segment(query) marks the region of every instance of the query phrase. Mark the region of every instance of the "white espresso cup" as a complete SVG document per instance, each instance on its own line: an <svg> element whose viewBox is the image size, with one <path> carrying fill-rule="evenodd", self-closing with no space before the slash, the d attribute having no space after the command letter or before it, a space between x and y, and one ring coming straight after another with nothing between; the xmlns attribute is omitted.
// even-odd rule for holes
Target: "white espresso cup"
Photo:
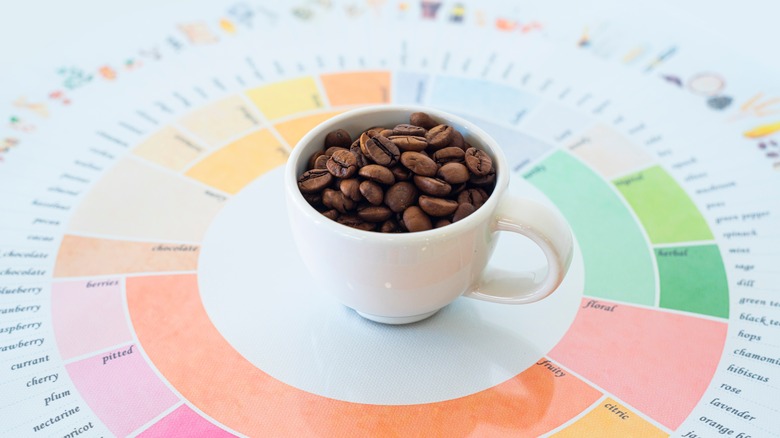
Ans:
<svg viewBox="0 0 780 438"><path fill-rule="evenodd" d="M290 223L296 244L304 262L318 284L342 303L366 318L380 323L403 324L425 319L461 296L504 304L526 304L541 300L555 291L568 271L573 254L573 241L570 228L560 214L534 201L515 197L507 193L511 171L500 147L495 140L476 125L462 118L433 108L404 105L385 105L356 109L338 115L320 124L305 135L294 148L286 165L284 181ZM389 234L352 228L327 218L307 203L298 187L298 178L306 171L309 158L323 148L325 135L337 129L345 129L354 138L373 126L391 127L408 121L413 112L426 112L440 123L449 125L460 132L468 143L491 156L496 172L496 185L488 200L472 214L461 220L440 228L419 232ZM510 272L487 267L501 231L515 232L528 237L540 247L547 259L547 275L524 271Z"/></svg>

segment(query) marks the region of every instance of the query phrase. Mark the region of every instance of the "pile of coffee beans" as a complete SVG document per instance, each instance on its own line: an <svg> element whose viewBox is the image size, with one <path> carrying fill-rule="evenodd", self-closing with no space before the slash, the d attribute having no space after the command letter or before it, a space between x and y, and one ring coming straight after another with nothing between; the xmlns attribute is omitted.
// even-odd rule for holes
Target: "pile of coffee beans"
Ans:
<svg viewBox="0 0 780 438"><path fill-rule="evenodd" d="M483 205L491 194L495 185L496 175L492 160L488 154L465 141L463 135L451 126L439 123L425 112L412 113L408 124L400 124L393 127L372 127L354 139L343 128L327 133L322 149L311 156L307 170L298 178L298 186L305 199L326 217L348 226L367 231L377 231L386 233L423 231L444 226L465 218Z"/></svg>

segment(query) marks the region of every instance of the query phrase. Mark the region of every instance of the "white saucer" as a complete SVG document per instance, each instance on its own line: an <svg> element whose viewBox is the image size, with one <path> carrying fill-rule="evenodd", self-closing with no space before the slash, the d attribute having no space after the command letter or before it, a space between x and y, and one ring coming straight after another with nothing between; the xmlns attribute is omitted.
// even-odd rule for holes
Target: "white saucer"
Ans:
<svg viewBox="0 0 780 438"><path fill-rule="evenodd" d="M581 253L576 249L571 269L559 290L542 302L520 306L503 305L462 298L433 315L419 315L418 323L395 326L368 321L321 290L305 268L297 253L287 220L282 183L282 168L277 168L251 184L230 200L214 221L204 239L199 262L199 288L206 311L219 331L237 351L260 369L279 380L302 390L335 399L363 403L393 405L435 402L465 396L491 387L510 379L538 361L560 340L572 322L580 304L584 282ZM518 259L524 260L522 268L532 269L544 266L544 258L540 250L522 236L503 233L492 262L500 268L518 269ZM531 185L514 175L510 191L550 204ZM344 257L345 268L349 266L349 255L334 253L334 257Z"/></svg>

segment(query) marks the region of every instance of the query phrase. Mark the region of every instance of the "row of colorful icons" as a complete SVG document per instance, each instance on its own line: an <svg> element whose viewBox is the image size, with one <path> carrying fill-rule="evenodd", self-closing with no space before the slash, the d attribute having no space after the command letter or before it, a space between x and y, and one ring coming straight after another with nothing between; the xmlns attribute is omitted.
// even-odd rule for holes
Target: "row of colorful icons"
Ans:
<svg viewBox="0 0 780 438"><path fill-rule="evenodd" d="M73 92L98 81L116 81L123 75L143 67L145 63L159 61L186 48L219 43L222 38L278 20L280 14L260 4L238 2L228 6L217 19L177 24L174 32L168 35L160 45L141 48L135 53L124 58L120 65L103 64L95 69L86 69L75 66L62 66L56 72L60 82L53 91L38 99L30 100L24 95L11 102L17 112L9 116L7 126L14 133L0 138L0 163L4 154L20 144L24 135L34 133L38 123L50 116L50 106L70 106ZM686 78L673 74L660 74L662 79L675 86L687 89L695 95L704 96L706 104L710 109L724 111L732 106L734 98L725 93L726 81L720 73L702 72ZM419 18L426 20L446 20L453 23L462 23L467 16L478 27L486 26L489 22L483 9L476 8L472 10L460 2L445 5L443 1L421 0L419 4ZM731 116L730 121L750 116L760 118L780 114L780 97L767 97L757 92L738 107L737 114ZM306 21L331 12L335 7L333 0L308 0L290 8L289 13L293 18ZM497 31L526 33L542 30L544 25L536 20L523 20L498 15L491 17L492 25ZM744 132L746 139L758 139L758 149L765 150L774 136L780 132L780 121L760 124ZM342 7L348 16L357 17L370 10L380 13L386 2L382 0L364 0L362 7L360 2L350 2ZM653 55L643 69L649 74L677 53L677 47L671 46ZM597 50L605 43L586 26L576 43L582 49ZM619 57L624 64L630 64L650 53L646 46L639 44ZM413 2L401 1L394 6L398 13L411 14ZM773 163L774 169L780 169L780 162L772 151L764 153ZM26 112L36 116L36 122L25 118L18 112Z"/></svg>

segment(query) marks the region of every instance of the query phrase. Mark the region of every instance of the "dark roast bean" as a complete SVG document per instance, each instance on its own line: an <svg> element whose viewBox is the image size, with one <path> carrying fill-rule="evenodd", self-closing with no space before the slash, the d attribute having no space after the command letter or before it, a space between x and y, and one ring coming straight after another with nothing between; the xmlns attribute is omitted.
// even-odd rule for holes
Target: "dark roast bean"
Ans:
<svg viewBox="0 0 780 438"><path fill-rule="evenodd" d="M419 205L422 210L430 216L439 217L448 216L456 211L459 204L455 201L448 199L433 197L423 195L419 197Z"/></svg>
<svg viewBox="0 0 780 438"><path fill-rule="evenodd" d="M452 185L464 183L469 180L470 176L469 171L466 166L460 163L451 162L443 165L437 172L438 177L446 181Z"/></svg>
<svg viewBox="0 0 780 438"><path fill-rule="evenodd" d="M441 165L451 162L463 162L465 155L465 151L457 147L447 147L434 152L433 157L434 161Z"/></svg>
<svg viewBox="0 0 780 438"><path fill-rule="evenodd" d="M403 222L408 231L413 232L423 231L432 229L432 224L430 219L420 207L412 206L403 211Z"/></svg>
<svg viewBox="0 0 780 438"><path fill-rule="evenodd" d="M413 178L414 183L420 191L429 195L436 196L447 196L451 191L452 187L446 181L436 178L420 176L415 175Z"/></svg>
<svg viewBox="0 0 780 438"><path fill-rule="evenodd" d="M357 213L358 217L366 221L371 222L383 222L389 219L394 214L389 208L385 206L380 206L370 205L364 207L358 208Z"/></svg>
<svg viewBox="0 0 780 438"><path fill-rule="evenodd" d="M373 128L369 128L366 132L370 138L372 138L378 135L380 135L381 132L387 128L381 127L371 127Z"/></svg>
<svg viewBox="0 0 780 438"><path fill-rule="evenodd" d="M338 216L339 218L339 213L337 210L333 209L329 210L328 210L322 213L324 216L332 220L337 220Z"/></svg>
<svg viewBox="0 0 780 438"><path fill-rule="evenodd" d="M322 196L321 192L317 192L313 193L302 193L303 196L306 201L311 205L316 208L320 207L322 204Z"/></svg>
<svg viewBox="0 0 780 438"><path fill-rule="evenodd" d="M298 180L298 186L302 193L311 193L320 192L331 184L333 177L326 169L313 169L305 172Z"/></svg>
<svg viewBox="0 0 780 438"><path fill-rule="evenodd" d="M438 168L437 164L429 157L419 152L403 152L400 159L401 163L415 174L425 176L435 176Z"/></svg>
<svg viewBox="0 0 780 438"><path fill-rule="evenodd" d="M364 221L358 217L353 215L342 215L338 217L337 222L350 227L366 231L371 231L375 230L376 226L375 224Z"/></svg>
<svg viewBox="0 0 780 438"><path fill-rule="evenodd" d="M341 147L331 146L325 150L324 154L330 157L331 156L336 152L340 150L348 150L348 149Z"/></svg>
<svg viewBox="0 0 780 438"><path fill-rule="evenodd" d="M363 177L381 184L390 185L395 182L395 178L392 172L386 167L376 164L370 164L360 168L358 174Z"/></svg>
<svg viewBox="0 0 780 438"><path fill-rule="evenodd" d="M415 112L410 115L410 124L421 127L425 129L430 129L438 125L439 123L426 113L422 112Z"/></svg>
<svg viewBox="0 0 780 438"><path fill-rule="evenodd" d="M352 142L352 140L349 134L346 130L342 129L338 129L328 133L325 138L325 147L338 146L336 147L348 148Z"/></svg>
<svg viewBox="0 0 780 438"><path fill-rule="evenodd" d="M314 169L327 169L327 163L330 157L327 155L323 154L317 157L314 164Z"/></svg>
<svg viewBox="0 0 780 438"><path fill-rule="evenodd" d="M358 140L359 145L362 153L367 156L368 154L366 147L367 147L367 143L370 139L371 137L365 132L363 132L360 136Z"/></svg>
<svg viewBox="0 0 780 438"><path fill-rule="evenodd" d="M452 223L450 220L446 219L438 219L434 224L434 228L440 228L451 224Z"/></svg>
<svg viewBox="0 0 780 438"><path fill-rule="evenodd" d="M410 115L410 124L403 123L390 127L375 126L364 131L353 141L347 130L339 129L329 132L323 140L323 149L315 152L308 158L308 168L298 180L302 195L310 205L326 217L348 226L363 230L386 232L411 232L443 227L467 216L484 204L495 185L496 172L489 155L476 149L466 153L471 147L462 134L452 127L437 121L424 112Z"/></svg>
<svg viewBox="0 0 780 438"><path fill-rule="evenodd" d="M350 152L352 152L355 156L357 160L357 164L358 168L360 168L368 164L370 164L370 160L364 156L362 152L360 147L359 140L356 140L350 147Z"/></svg>
<svg viewBox="0 0 780 438"><path fill-rule="evenodd" d="M365 145L364 155L368 156L371 160L380 165L389 166L394 164L398 161L400 153L399 148L391 141L385 137L378 135L366 141Z"/></svg>
<svg viewBox="0 0 780 438"><path fill-rule="evenodd" d="M340 181L339 186L340 191L347 197L352 200L356 202L363 200L363 196L362 195L359 188L360 184L360 180L356 178L351 178Z"/></svg>
<svg viewBox="0 0 780 438"><path fill-rule="evenodd" d="M476 208L480 207L487 201L488 195L483 189L475 188L477 189L469 189L464 191L458 195L457 202L460 204L465 203L472 204Z"/></svg>
<svg viewBox="0 0 780 438"><path fill-rule="evenodd" d="M441 124L432 128L427 132L425 137L428 142L429 146L433 151L449 146L452 141L453 133L453 129L450 125Z"/></svg>
<svg viewBox="0 0 780 438"><path fill-rule="evenodd" d="M429 146L424 136L394 135L388 138L402 151L411 151L420 152Z"/></svg>
<svg viewBox="0 0 780 438"><path fill-rule="evenodd" d="M458 130L454 129L453 130L453 135L450 143L450 147L456 147L464 151L467 149L465 145L466 145L465 140L462 135Z"/></svg>
<svg viewBox="0 0 780 438"><path fill-rule="evenodd" d="M315 163L318 157L324 155L324 151L317 151L317 152L313 154L310 158L308 162L308 167L306 168L310 169L315 168Z"/></svg>
<svg viewBox="0 0 780 438"><path fill-rule="evenodd" d="M350 210L355 209L356 203L349 198L345 196L342 192L331 189L325 189L323 192L323 203L326 207L337 210L341 213L346 214Z"/></svg>
<svg viewBox="0 0 780 438"><path fill-rule="evenodd" d="M492 171L486 175L482 176L472 175L469 181L472 185L484 187L492 187L495 183L496 173Z"/></svg>
<svg viewBox="0 0 780 438"><path fill-rule="evenodd" d="M359 186L359 191L365 198L368 202L374 205L378 205L382 204L384 197L384 192L381 186L375 182L371 181L362 181Z"/></svg>
<svg viewBox="0 0 780 438"><path fill-rule="evenodd" d="M393 129L393 135L412 136L420 136L425 137L426 129L422 127L409 124L397 124Z"/></svg>
<svg viewBox="0 0 780 438"><path fill-rule="evenodd" d="M333 153L327 162L327 170L334 176L340 178L350 178L357 170L357 159L348 149L339 149Z"/></svg>
<svg viewBox="0 0 780 438"><path fill-rule="evenodd" d="M472 204L464 203L463 204L459 204L453 215L452 220L453 223L463 219L473 213L476 209Z"/></svg>
<svg viewBox="0 0 780 438"><path fill-rule="evenodd" d="M390 169L394 176L397 181L403 181L411 179L413 173L408 169L402 166L395 166Z"/></svg>
<svg viewBox="0 0 780 438"><path fill-rule="evenodd" d="M481 176L488 175L493 169L492 160L489 155L485 152L472 147L466 150L465 157L465 163L468 168L474 175Z"/></svg>
<svg viewBox="0 0 780 438"><path fill-rule="evenodd" d="M393 219L389 219L381 224L379 228L379 231L383 233L393 233L401 231L400 228L399 224L394 220Z"/></svg>
<svg viewBox="0 0 780 438"><path fill-rule="evenodd" d="M450 197L454 198L465 189L470 184L467 182L459 184L457 184L452 186L452 189L450 193Z"/></svg>
<svg viewBox="0 0 780 438"><path fill-rule="evenodd" d="M417 201L417 196L418 192L416 187L409 182L403 181L395 184L388 189L384 197L384 202L393 212L400 213Z"/></svg>

